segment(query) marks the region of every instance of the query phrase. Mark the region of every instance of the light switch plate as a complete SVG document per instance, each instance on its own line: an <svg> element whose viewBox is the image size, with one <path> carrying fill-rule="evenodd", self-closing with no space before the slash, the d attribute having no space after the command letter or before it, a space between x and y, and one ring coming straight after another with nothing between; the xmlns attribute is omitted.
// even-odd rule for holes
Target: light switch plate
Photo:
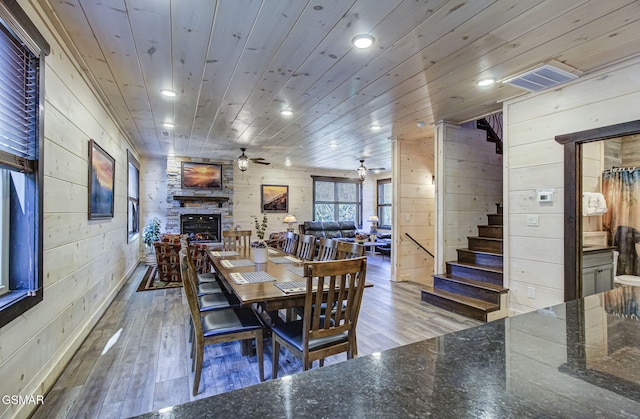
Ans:
<svg viewBox="0 0 640 419"><path fill-rule="evenodd" d="M535 227L539 226L539 216L537 215L527 215L527 226L535 226Z"/></svg>

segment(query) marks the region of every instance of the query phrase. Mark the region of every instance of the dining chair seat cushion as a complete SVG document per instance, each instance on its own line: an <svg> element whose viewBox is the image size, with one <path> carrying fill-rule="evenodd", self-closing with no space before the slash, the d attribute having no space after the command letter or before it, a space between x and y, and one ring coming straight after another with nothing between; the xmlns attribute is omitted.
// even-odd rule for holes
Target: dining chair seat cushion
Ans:
<svg viewBox="0 0 640 419"><path fill-rule="evenodd" d="M207 312L203 314L202 319L204 336L208 337L253 330L262 328L263 326L259 318L251 308L232 308L228 309Z"/></svg>
<svg viewBox="0 0 640 419"><path fill-rule="evenodd" d="M207 282L207 283L198 284L198 296L201 296L206 294L219 293L223 293L223 291L221 287L218 283L211 282Z"/></svg>
<svg viewBox="0 0 640 419"><path fill-rule="evenodd" d="M232 304L224 293L213 293L211 294L206 294L199 297L198 298L199 307L201 312L229 308L239 305Z"/></svg>
<svg viewBox="0 0 640 419"><path fill-rule="evenodd" d="M302 335L303 327L303 320L297 320L272 327L273 333L277 333L283 340L300 351L303 351ZM322 338L314 338L309 341L309 350L311 351L320 349L340 343L348 341L348 336L345 332L340 334L334 335Z"/></svg>
<svg viewBox="0 0 640 419"><path fill-rule="evenodd" d="M217 282L217 277L215 273L201 273L197 275L198 281L198 283L204 283Z"/></svg>

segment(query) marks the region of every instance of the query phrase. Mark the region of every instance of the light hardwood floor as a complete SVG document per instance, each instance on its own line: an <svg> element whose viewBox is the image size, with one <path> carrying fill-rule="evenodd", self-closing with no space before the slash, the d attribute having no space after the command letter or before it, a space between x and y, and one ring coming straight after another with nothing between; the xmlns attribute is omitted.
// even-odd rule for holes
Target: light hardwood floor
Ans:
<svg viewBox="0 0 640 419"><path fill-rule="evenodd" d="M195 398L191 396L192 376L188 354L188 311L182 288L141 292L135 291L147 267L141 265L136 270L64 371L46 397L44 403L34 414L33 418L124 418L259 383L256 357L241 356L239 342L208 346L206 350L200 389L201 393ZM358 325L358 349L361 356L474 326L480 322L451 313L420 301L421 285L409 282L393 283L389 281L389 261L383 261L380 256L368 257L367 280L375 285L365 290ZM285 350L281 351L279 377L302 371L302 363ZM265 339L265 379L271 379L271 337ZM327 364L346 361L346 354L340 354L326 360Z"/></svg>

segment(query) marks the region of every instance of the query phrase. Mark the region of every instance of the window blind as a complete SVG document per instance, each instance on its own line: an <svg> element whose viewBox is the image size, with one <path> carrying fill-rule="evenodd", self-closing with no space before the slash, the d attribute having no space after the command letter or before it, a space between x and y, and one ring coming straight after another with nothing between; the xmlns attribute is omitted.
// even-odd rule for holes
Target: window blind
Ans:
<svg viewBox="0 0 640 419"><path fill-rule="evenodd" d="M37 88L39 61L27 48L17 42L4 27L0 27L0 72L3 76L0 80L0 152L0 162L14 167L19 166L23 171L32 172L34 167L33 162L37 159L38 105L38 92Z"/></svg>

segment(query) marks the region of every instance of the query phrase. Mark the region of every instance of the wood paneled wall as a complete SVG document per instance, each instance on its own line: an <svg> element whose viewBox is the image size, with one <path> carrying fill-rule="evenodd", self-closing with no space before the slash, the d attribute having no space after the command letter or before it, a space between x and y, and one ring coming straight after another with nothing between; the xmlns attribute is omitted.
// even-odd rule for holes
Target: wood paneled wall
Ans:
<svg viewBox="0 0 640 419"><path fill-rule="evenodd" d="M562 302L564 298L563 205L564 189L563 172L563 147L554 141L555 136L639 119L636 105L640 100L640 78L636 77L640 69L640 60L636 58L584 76L574 82L558 88L536 94L528 94L506 102L504 106L505 128L505 170L507 174L508 214L509 230L505 252L508 259L508 269L505 273L510 291L510 308L513 313L524 312L553 305ZM554 203L545 205L537 202L536 189L555 188ZM526 214L539 215L539 227L526 227ZM529 287L533 288L534 298L527 297Z"/></svg>
<svg viewBox="0 0 640 419"><path fill-rule="evenodd" d="M602 192L602 172L604 169L603 163L604 157L604 142L593 142L582 145L583 154L582 158L583 163L582 174L582 188L583 192ZM595 216L583 216L583 232L602 231L602 215Z"/></svg>
<svg viewBox="0 0 640 419"><path fill-rule="evenodd" d="M443 247L442 262L457 260L456 248L468 248L467 236L478 236L477 225L487 225L487 213L496 214L496 203L502 203L502 155L496 153L495 144L486 141L486 132L481 130L466 128L450 123L440 123L441 128L435 132L443 137L439 143L443 155L439 157L442 166L438 176L439 194L442 194L442 211ZM444 264L436 268L440 272L444 272Z"/></svg>
<svg viewBox="0 0 640 419"><path fill-rule="evenodd" d="M64 44L64 36L55 31L53 23L41 20L43 13L27 2L20 2L23 8L51 45L51 54L46 57L44 72L44 149L40 152L44 161L44 232L43 236L44 300L26 313L0 329L0 395L42 396L50 387L109 304L139 260L138 239L127 244L127 148L140 158L119 129L107 108L92 89ZM93 139L115 159L115 217L107 219L88 221L88 139ZM0 417L26 417L34 405L0 405Z"/></svg>
<svg viewBox="0 0 640 419"><path fill-rule="evenodd" d="M622 162L621 167L640 167L640 135L631 135L623 138L621 148L621 160Z"/></svg>
<svg viewBox="0 0 640 419"><path fill-rule="evenodd" d="M434 172L433 138L428 138L423 141L405 140L396 140L393 149L394 178L398 181L393 185L394 219L393 247L397 250L392 258L392 280L401 281L411 281L429 285L433 284L433 273L434 259L407 237L404 233L408 233L433 254L435 242L435 186L431 183Z"/></svg>

